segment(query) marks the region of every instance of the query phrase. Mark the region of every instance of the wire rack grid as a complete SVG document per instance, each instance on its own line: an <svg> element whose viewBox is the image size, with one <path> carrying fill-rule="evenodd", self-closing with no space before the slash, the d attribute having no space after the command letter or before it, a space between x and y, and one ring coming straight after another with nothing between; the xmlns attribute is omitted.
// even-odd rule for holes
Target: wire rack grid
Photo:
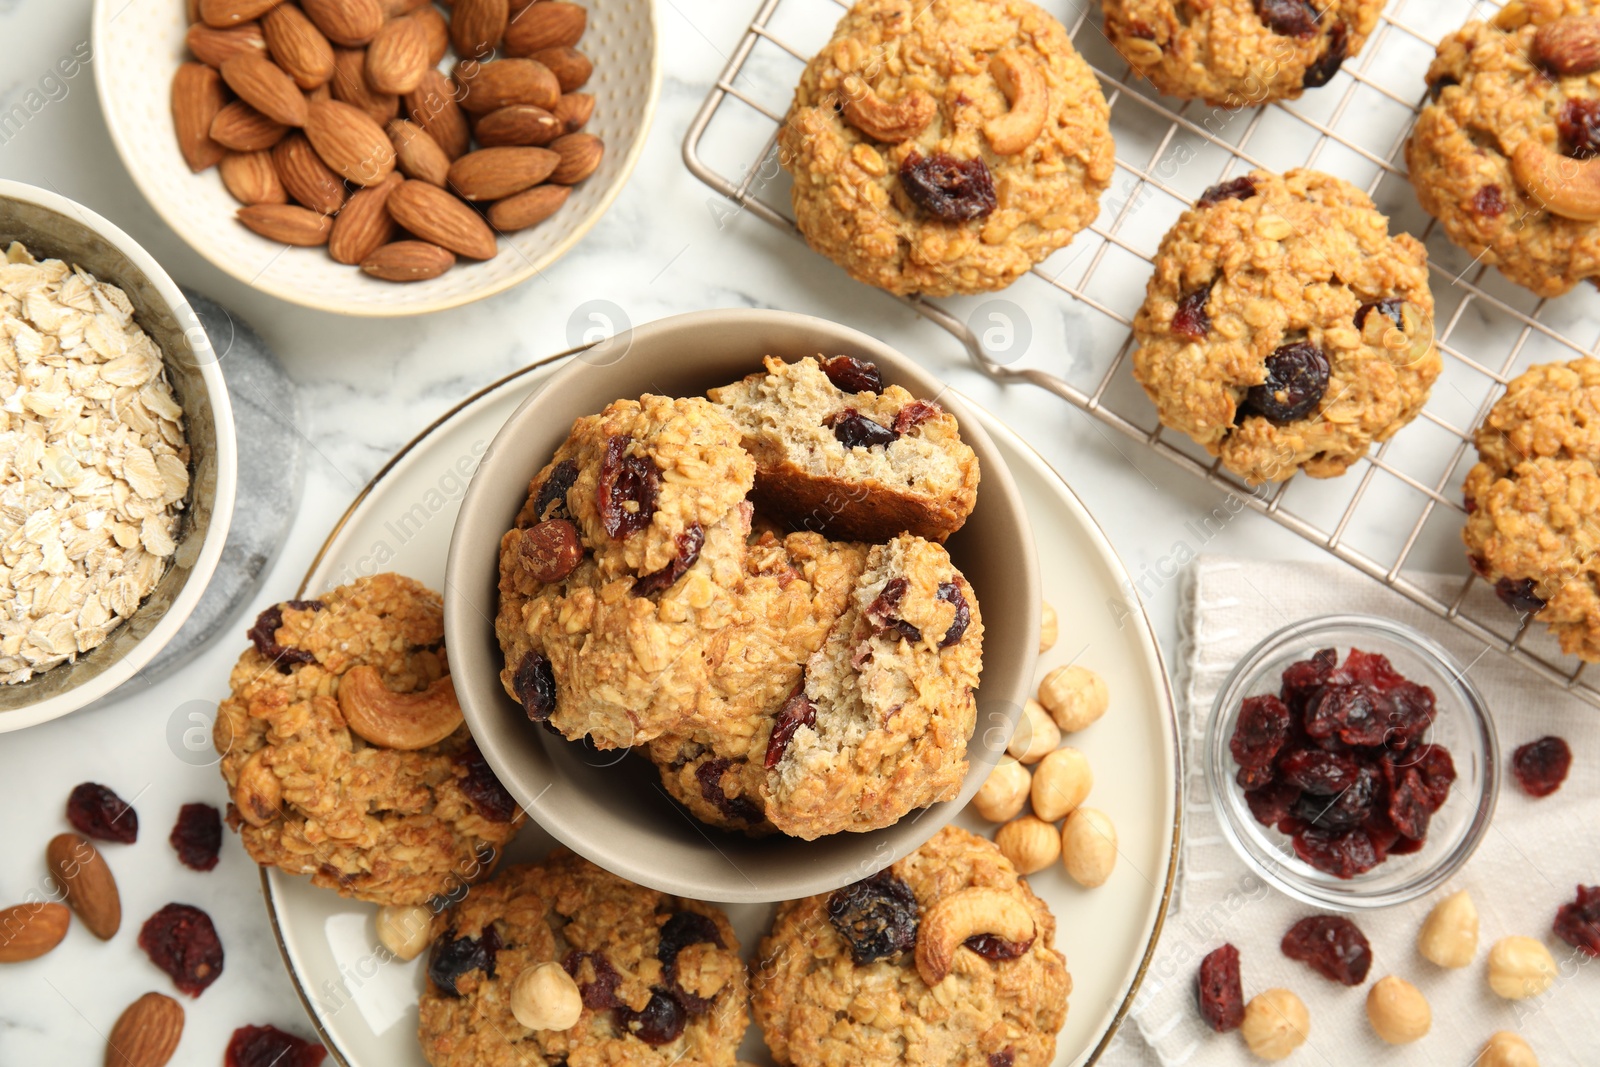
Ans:
<svg viewBox="0 0 1600 1067"><path fill-rule="evenodd" d="M1460 485L1474 457L1470 436L1510 378L1529 364L1591 354L1600 342L1600 297L1587 288L1554 301L1539 300L1451 245L1417 205L1404 169L1403 149L1424 92L1423 76L1439 38L1473 18L1491 18L1499 4L1457 0L1392 0L1364 49L1329 85L1296 101L1234 111L1164 98L1133 74L1104 37L1093 0L1043 0L1063 22L1099 79L1111 109L1118 170L1096 223L996 299L902 300L959 340L979 368L998 381L1027 383L1047 390L1183 468L1590 703L1600 705L1600 673L1565 655L1543 629L1509 609L1464 565ZM1276 485L1250 488L1182 434L1166 431L1129 372L1131 327L1160 237L1203 189L1244 169L1285 170L1315 166L1363 186L1400 229L1420 235L1429 251L1436 305L1436 335L1446 366L1422 415L1340 478L1320 482L1301 475ZM847 0L764 0L687 132L683 154L691 172L730 201L728 212L747 212L799 238L789 207L788 182L777 163L777 132L802 66L829 35ZM1016 342L1016 322L1053 335ZM1461 575L1441 584L1435 572Z"/></svg>

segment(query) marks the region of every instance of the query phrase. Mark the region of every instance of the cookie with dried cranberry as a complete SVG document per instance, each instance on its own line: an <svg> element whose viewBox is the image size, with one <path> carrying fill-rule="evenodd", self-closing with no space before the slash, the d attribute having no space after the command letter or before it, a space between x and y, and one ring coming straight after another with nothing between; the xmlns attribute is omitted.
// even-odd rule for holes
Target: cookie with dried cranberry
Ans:
<svg viewBox="0 0 1600 1067"><path fill-rule="evenodd" d="M1384 0L1102 0L1105 34L1132 67L1165 95L1200 100L1231 108L1249 107L1301 96L1303 92L1329 83L1347 59L1357 56L1376 25Z"/></svg>
<svg viewBox="0 0 1600 1067"><path fill-rule="evenodd" d="M637 886L559 847L540 863L511 867L435 917L419 1014L419 1041L431 1067L509 1067L536 1064L732 1067L748 1024L748 992L739 945L728 918L714 905L669 896ZM551 966L546 979L582 1001L576 1020L564 1029L531 1029L517 1020L514 987L520 975L542 965Z"/></svg>
<svg viewBox="0 0 1600 1067"><path fill-rule="evenodd" d="M1442 40L1426 76L1431 98L1421 111L1405 150L1409 174L1422 206L1437 219L1452 241L1485 263L1496 265L1506 277L1546 298L1565 293L1582 281L1600 279L1600 163L1587 162L1600 153L1600 55L1584 42L1600 32L1600 6L1590 0L1544 0L1508 3L1490 22L1475 20Z"/></svg>
<svg viewBox="0 0 1600 1067"><path fill-rule="evenodd" d="M486 876L526 817L499 783L470 738L452 688L443 642L442 604L438 595L410 578L388 573L360 579L311 600L288 601L263 610L249 634L254 645L241 656L230 676L231 695L219 705L213 736L231 798L227 819L256 863L278 867L350 897L380 904L420 904Z"/></svg>
<svg viewBox="0 0 1600 1067"><path fill-rule="evenodd" d="M918 850L875 875L834 892L782 904L751 968L753 1012L775 1061L784 1067L903 1063L906 1049L917 1049L919 1063L944 1067L1045 1067L1053 1061L1057 1034L1065 1022L1072 983L1063 955L1054 948L1055 919L993 843L954 827L945 827Z"/></svg>
<svg viewBox="0 0 1600 1067"><path fill-rule="evenodd" d="M1362 191L1339 179L1308 169L1280 175L1258 170L1212 188L1179 218L1160 245L1144 303L1134 319L1133 371L1166 426L1187 434L1250 484L1284 480L1301 470L1313 477L1336 477L1365 455L1372 444L1389 439L1420 412L1442 367L1433 336L1433 305L1424 246L1408 234L1390 235L1387 220Z"/></svg>
<svg viewBox="0 0 1600 1067"><path fill-rule="evenodd" d="M1468 513L1463 534L1471 564L1512 610L1533 615L1548 626L1566 653L1600 662L1600 361L1585 357L1571 362L1533 366L1513 380L1474 435L1480 459L1467 476L1463 492Z"/></svg>
<svg viewBox="0 0 1600 1067"><path fill-rule="evenodd" d="M792 200L798 225L810 245L862 281L899 294L945 295L1002 289L1093 222L1114 168L1108 109L1096 78L1056 19L1025 0L859 0L839 22L831 39L807 65L779 134L780 162L793 176Z"/></svg>

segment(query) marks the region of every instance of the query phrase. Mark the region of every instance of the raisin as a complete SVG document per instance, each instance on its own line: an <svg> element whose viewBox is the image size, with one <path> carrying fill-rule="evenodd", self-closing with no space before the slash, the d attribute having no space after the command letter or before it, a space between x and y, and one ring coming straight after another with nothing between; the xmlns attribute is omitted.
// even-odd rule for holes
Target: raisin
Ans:
<svg viewBox="0 0 1600 1067"><path fill-rule="evenodd" d="M457 984L460 977L475 970L482 971L487 978L494 979L496 955L502 944L497 930L492 924L484 928L479 937L457 937L453 927L432 944L426 969L428 977L439 992L450 997L462 996Z"/></svg>
<svg viewBox="0 0 1600 1067"><path fill-rule="evenodd" d="M1230 200L1247 200L1257 195L1257 185L1254 177L1248 174L1239 178L1213 185L1202 194L1197 203L1197 207L1208 207Z"/></svg>
<svg viewBox="0 0 1600 1067"><path fill-rule="evenodd" d="M874 363L844 354L820 360L821 368L832 384L844 391L854 393L868 392L881 394L883 387L880 371Z"/></svg>
<svg viewBox="0 0 1600 1067"><path fill-rule="evenodd" d="M1365 303L1359 307L1354 319L1356 330L1363 330L1366 319L1374 310L1390 319L1396 327L1403 327L1403 300L1394 296L1373 302Z"/></svg>
<svg viewBox="0 0 1600 1067"><path fill-rule="evenodd" d="M210 917L203 910L187 904L169 903L145 921L140 931L138 943L155 966L169 975L179 990L196 998L222 974L224 962L224 951Z"/></svg>
<svg viewBox="0 0 1600 1067"><path fill-rule="evenodd" d="M109 788L98 783L86 782L74 787L69 796L66 809L67 819L76 830L88 837L127 844L135 843L138 832L138 819L136 811Z"/></svg>
<svg viewBox="0 0 1600 1067"><path fill-rule="evenodd" d="M900 164L899 176L902 187L913 202L936 217L948 221L962 221L986 217L996 209L997 199L991 175L982 157L961 161L941 151L925 158L913 149Z"/></svg>
<svg viewBox="0 0 1600 1067"><path fill-rule="evenodd" d="M555 465L540 488L536 497L534 524L554 518L572 518L567 502L567 493L575 482L579 472L575 460L567 459Z"/></svg>
<svg viewBox="0 0 1600 1067"><path fill-rule="evenodd" d="M1339 71L1348 56L1348 45L1349 27L1344 21L1334 23L1327 36L1327 45L1322 55L1308 67L1302 79L1302 87L1308 89L1321 87L1329 83Z"/></svg>
<svg viewBox="0 0 1600 1067"><path fill-rule="evenodd" d="M897 413L892 428L897 437L909 433L923 423L942 416L944 411L936 402L921 400L913 400Z"/></svg>
<svg viewBox="0 0 1600 1067"><path fill-rule="evenodd" d="M594 1011L605 1010L622 1006L616 995L616 990L622 978L603 953L570 950L562 960L562 968L577 982L584 1007ZM584 981L581 976L582 965L586 960L590 965L592 980Z"/></svg>
<svg viewBox="0 0 1600 1067"><path fill-rule="evenodd" d="M1535 582L1531 578L1515 579L1509 578L1500 578L1495 585L1495 593L1502 602L1515 611L1536 614L1544 609L1547 602L1537 595Z"/></svg>
<svg viewBox="0 0 1600 1067"><path fill-rule="evenodd" d="M886 868L874 875L834 891L828 899L827 910L832 925L850 946L852 957L858 966L881 959L894 959L913 949L916 943L919 918L918 904L909 886Z"/></svg>
<svg viewBox="0 0 1600 1067"><path fill-rule="evenodd" d="M1240 410L1244 414L1259 415L1275 423L1287 423L1301 418L1313 411L1322 398L1328 385L1330 366L1321 350L1309 342L1301 341L1280 346L1266 361L1266 380L1260 384L1251 386Z"/></svg>
<svg viewBox="0 0 1600 1067"><path fill-rule="evenodd" d="M955 605L955 615L952 623L941 640L939 648L949 647L961 640L970 624L970 608L958 584L954 582L943 582L937 587L936 599Z"/></svg>
<svg viewBox="0 0 1600 1067"><path fill-rule="evenodd" d="M1315 35L1320 15L1308 0L1255 0L1256 13L1263 23L1276 34L1304 39Z"/></svg>
<svg viewBox="0 0 1600 1067"><path fill-rule="evenodd" d="M1486 218L1495 218L1504 213L1508 205L1502 188L1497 185L1486 185L1478 190L1473 199L1473 209Z"/></svg>
<svg viewBox="0 0 1600 1067"><path fill-rule="evenodd" d="M632 589L635 594L643 596L661 592L675 584L698 560L704 544L704 530L700 523L691 523L675 540L676 556L665 568L639 578Z"/></svg>
<svg viewBox="0 0 1600 1067"><path fill-rule="evenodd" d="M1290 714L1286 706L1276 697L1269 694L1247 698L1243 701L1234 731L1229 743L1230 750L1236 762L1243 768L1257 769L1269 766L1284 744L1289 734Z"/></svg>
<svg viewBox="0 0 1600 1067"><path fill-rule="evenodd" d="M1308 964L1325 978L1346 986L1359 986L1365 981L1373 960L1372 950L1367 938L1350 919L1340 916L1310 916L1294 924L1282 938L1281 949L1286 957Z"/></svg>
<svg viewBox="0 0 1600 1067"><path fill-rule="evenodd" d="M322 610L325 605L319 600L291 601L269 607L261 612L247 635L254 644L259 654L277 667L281 674L290 674L294 666L315 662L315 655L305 650L279 645L276 640L276 632L283 624L283 609L287 607L294 610Z"/></svg>
<svg viewBox="0 0 1600 1067"><path fill-rule="evenodd" d="M1573 98L1563 104L1557 116L1557 127L1563 152L1569 157L1580 160L1591 158L1600 154L1600 100Z"/></svg>
<svg viewBox="0 0 1600 1067"><path fill-rule="evenodd" d="M794 734L802 726L814 726L817 710L815 706L804 694L804 679L803 676L796 689L780 708L770 735L764 759L764 769L771 770L781 761Z"/></svg>
<svg viewBox="0 0 1600 1067"><path fill-rule="evenodd" d="M760 823L764 817L760 808L747 797L729 798L721 786L721 778L731 765L729 759L715 758L702 763L695 771L703 799L717 807L727 818L749 824Z"/></svg>
<svg viewBox="0 0 1600 1067"><path fill-rule="evenodd" d="M1355 759L1347 755L1330 753L1316 749L1297 749L1279 757L1276 764L1279 774L1284 781L1309 793L1322 796L1332 796L1352 786L1358 777L1359 769Z"/></svg>
<svg viewBox="0 0 1600 1067"><path fill-rule="evenodd" d="M1009 941L992 934L985 933L972 936L963 943L965 947L987 960L999 962L1017 959L1026 953L1033 943L1032 939L1024 942Z"/></svg>
<svg viewBox="0 0 1600 1067"><path fill-rule="evenodd" d="M1336 654L1333 648L1319 650L1309 659L1292 664L1282 672L1280 696L1292 713L1299 714L1304 712L1308 699L1323 685L1336 666Z"/></svg>
<svg viewBox="0 0 1600 1067"><path fill-rule="evenodd" d="M169 840L184 865L196 871L211 871L218 863L222 837L221 815L217 808L203 803L189 803L182 806Z"/></svg>
<svg viewBox="0 0 1600 1067"><path fill-rule="evenodd" d="M602 462L596 494L596 502L604 531L611 539L622 539L648 527L657 508L660 477L654 462L648 457L626 454L632 439L624 434L609 438Z"/></svg>
<svg viewBox="0 0 1600 1067"><path fill-rule="evenodd" d="M1245 800L1252 814L1260 824L1273 827L1287 815L1302 795L1299 789L1286 783L1270 781L1260 787L1247 790Z"/></svg>
<svg viewBox="0 0 1600 1067"><path fill-rule="evenodd" d="M1371 839L1362 829L1334 832L1307 827L1295 830L1292 843L1297 855L1316 869L1343 879L1347 879L1371 870L1379 861Z"/></svg>
<svg viewBox="0 0 1600 1067"><path fill-rule="evenodd" d="M833 430L835 438L847 448L862 448L885 447L897 439L897 434L892 430L862 415L853 408L847 408L824 419L823 425Z"/></svg>
<svg viewBox="0 0 1600 1067"><path fill-rule="evenodd" d="M319 1067L328 1053L321 1044L302 1039L270 1025L262 1026L247 1025L234 1031L226 1048L224 1062L225 1067Z"/></svg>
<svg viewBox="0 0 1600 1067"><path fill-rule="evenodd" d="M1238 949L1230 943L1226 943L1203 958L1198 971L1197 998L1200 1014L1208 1026L1216 1032L1222 1033L1237 1029L1243 1023L1244 1007Z"/></svg>
<svg viewBox="0 0 1600 1067"><path fill-rule="evenodd" d="M624 1006L617 1010L618 1027L652 1046L665 1045L675 1040L682 1034L686 1021L684 1009L670 992L656 987L643 1010L635 1012Z"/></svg>
<svg viewBox="0 0 1600 1067"><path fill-rule="evenodd" d="M1546 797L1560 788L1568 773L1572 757L1569 745L1560 737L1548 736L1516 748L1513 755L1512 766L1515 778L1524 792L1533 797Z"/></svg>
<svg viewBox="0 0 1600 1067"><path fill-rule="evenodd" d="M518 811L516 802L506 790L486 761L475 743L470 744L456 756L456 764L465 770L465 775L457 780L458 786L480 815L494 822L505 823L512 822Z"/></svg>
<svg viewBox="0 0 1600 1067"><path fill-rule="evenodd" d="M1585 887L1579 884L1574 902L1563 904L1558 910L1553 925L1553 932L1564 941L1590 957L1600 957L1600 886Z"/></svg>
<svg viewBox="0 0 1600 1067"><path fill-rule="evenodd" d="M1171 326L1172 333L1180 337L1194 341L1205 340L1211 328L1211 320L1206 308L1214 282L1186 294L1179 299Z"/></svg>
<svg viewBox="0 0 1600 1067"><path fill-rule="evenodd" d="M551 662L539 652L528 651L512 676L513 688L529 719L536 722L546 722L557 708L557 688Z"/></svg>
<svg viewBox="0 0 1600 1067"><path fill-rule="evenodd" d="M909 585L907 578L897 577L886 582L881 592L868 607L865 614L879 634L893 630L914 644L922 640L922 633L917 627L902 619L897 614Z"/></svg>

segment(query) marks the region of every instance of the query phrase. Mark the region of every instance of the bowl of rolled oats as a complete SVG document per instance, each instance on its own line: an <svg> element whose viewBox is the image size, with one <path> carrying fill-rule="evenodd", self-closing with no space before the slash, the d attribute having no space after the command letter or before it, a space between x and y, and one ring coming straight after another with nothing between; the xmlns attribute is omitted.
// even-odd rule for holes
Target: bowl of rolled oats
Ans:
<svg viewBox="0 0 1600 1067"><path fill-rule="evenodd" d="M235 439L230 403L216 353L177 285L131 237L92 211L50 191L0 179L0 733L43 722L91 704L133 676L173 637L196 605L222 553L235 500Z"/></svg>

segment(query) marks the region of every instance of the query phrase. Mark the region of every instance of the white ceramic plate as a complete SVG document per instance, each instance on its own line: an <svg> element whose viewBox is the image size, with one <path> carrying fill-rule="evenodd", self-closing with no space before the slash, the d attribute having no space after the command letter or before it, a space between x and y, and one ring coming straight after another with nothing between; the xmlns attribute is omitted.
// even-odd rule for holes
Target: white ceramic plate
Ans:
<svg viewBox="0 0 1600 1067"><path fill-rule="evenodd" d="M228 274L267 293L304 306L354 316L404 316L453 308L500 292L542 271L572 247L602 215L624 184L642 150L661 84L652 0L613 0L589 4L588 28L579 46L594 62L594 74L583 90L596 96L594 115L585 130L602 138L607 148L600 169L578 186L557 214L534 228L501 236L498 256L486 262L461 261L438 279L404 285L379 281L331 260L324 248L290 248L253 234L234 219L239 205L223 186L217 168L193 175L178 150L170 109L170 85L178 64L187 58L184 40L188 25L184 0L94 0L92 35L96 84L106 122L125 166L156 212L198 252Z"/></svg>
<svg viewBox="0 0 1600 1067"><path fill-rule="evenodd" d="M1091 1064L1121 1019L1144 973L1169 900L1178 836L1178 745L1173 706L1154 637L1143 615L1127 616L1118 628L1105 606L1122 600L1126 573L1097 525L1060 477L1033 450L986 413L983 424L1001 449L1031 513L1047 598L1060 609L1060 640L1041 660L1040 672L1075 659L1105 675L1112 695L1111 709L1100 722L1071 738L1100 772L1089 801L1109 814L1118 828L1120 860L1108 884L1094 891L1078 888L1058 865L1028 880L1058 917L1057 947L1065 953L1073 981L1068 1020L1058 1045L1057 1065ZM304 591L320 591L378 571L396 570L439 587L458 502L477 463L507 416L546 379L554 357L490 387L447 415L390 461L337 525L302 586ZM291 976L335 1060L349 1067L426 1067L415 1039L423 963L386 962L375 937L375 909L270 869L262 874L266 901ZM728 907L742 945L751 953L771 920L772 904ZM535 859L554 843L531 822L508 850L508 863ZM772 1063L753 1026L742 1053L752 1063ZM955 823L987 836L994 828L968 810Z"/></svg>

